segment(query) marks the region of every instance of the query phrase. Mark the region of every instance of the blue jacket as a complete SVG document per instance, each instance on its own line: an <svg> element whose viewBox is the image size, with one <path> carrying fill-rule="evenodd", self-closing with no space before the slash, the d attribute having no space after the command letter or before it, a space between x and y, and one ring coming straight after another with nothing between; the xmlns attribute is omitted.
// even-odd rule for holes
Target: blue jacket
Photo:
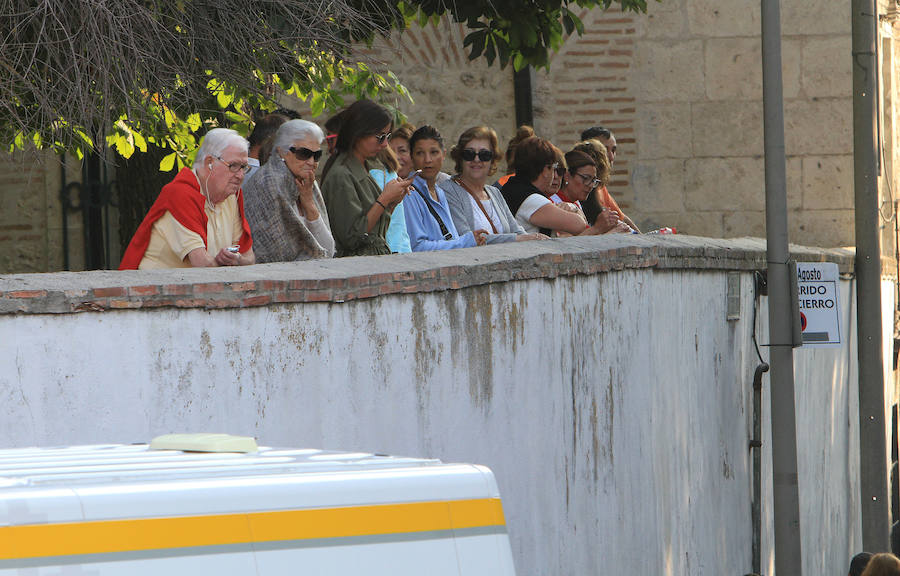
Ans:
<svg viewBox="0 0 900 576"><path fill-rule="evenodd" d="M413 251L426 251L470 247L477 246L472 232L468 232L460 238L453 222L445 195L441 187L436 187L439 202L435 202L431 197L428 191L426 182L418 175L413 182L414 190L403 200L407 231ZM452 238L444 241L439 224L432 215L426 202L432 206L443 222Z"/></svg>

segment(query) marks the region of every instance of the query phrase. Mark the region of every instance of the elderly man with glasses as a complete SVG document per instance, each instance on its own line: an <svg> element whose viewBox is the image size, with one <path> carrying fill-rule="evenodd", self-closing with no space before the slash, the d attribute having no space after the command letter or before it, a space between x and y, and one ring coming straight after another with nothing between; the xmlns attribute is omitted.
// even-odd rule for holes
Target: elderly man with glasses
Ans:
<svg viewBox="0 0 900 576"><path fill-rule="evenodd" d="M250 227L244 215L241 186L248 170L248 142L234 130L218 128L207 133L197 152L192 169L183 168L170 183L165 186L136 232L121 261L120 269L151 269L246 265L255 263Z"/></svg>

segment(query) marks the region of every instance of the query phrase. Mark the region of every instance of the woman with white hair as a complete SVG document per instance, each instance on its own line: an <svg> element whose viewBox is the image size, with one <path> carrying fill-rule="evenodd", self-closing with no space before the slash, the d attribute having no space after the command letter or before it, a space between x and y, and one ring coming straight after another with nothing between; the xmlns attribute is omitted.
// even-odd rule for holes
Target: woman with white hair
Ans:
<svg viewBox="0 0 900 576"><path fill-rule="evenodd" d="M303 260L333 257L335 246L324 200L316 180L316 170L322 154L323 131L314 123L299 119L286 122L280 126L274 137L271 153L268 160L247 184L245 189L247 217L254 236L256 254L259 262L273 262Z"/></svg>
<svg viewBox="0 0 900 576"><path fill-rule="evenodd" d="M249 224L245 219L241 186L248 169L248 141L232 129L216 128L207 133L198 149L192 169L183 168L170 183L164 187L132 239L120 263L120 269L148 269L246 265L255 263Z"/></svg>

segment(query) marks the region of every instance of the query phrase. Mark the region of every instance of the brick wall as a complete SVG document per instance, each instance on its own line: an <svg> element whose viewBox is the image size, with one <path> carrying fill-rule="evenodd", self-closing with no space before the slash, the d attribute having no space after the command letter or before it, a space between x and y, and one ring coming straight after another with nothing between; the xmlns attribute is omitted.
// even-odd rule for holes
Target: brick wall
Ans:
<svg viewBox="0 0 900 576"><path fill-rule="evenodd" d="M721 241L682 236L617 236L573 238L427 253L261 265L244 268L223 268L147 271L114 271L0 276L0 314L59 314L136 309L185 308L219 309L256 307L282 303L342 302L398 294L454 290L494 283L578 275L591 275L615 270L648 268L671 269L756 270L765 268L765 243L760 240ZM852 253L797 248L797 259L819 261L827 257L840 262L845 273L852 269Z"/></svg>
<svg viewBox="0 0 900 576"><path fill-rule="evenodd" d="M641 16L624 13L615 5L605 12L600 10L582 11L579 15L585 26L584 34L569 37L560 51L552 57L549 71L543 70L536 73L535 100L535 128L538 135L549 138L565 152L581 139L579 134L586 128L599 125L612 129L617 139L618 153L609 187L623 211L630 214L634 205L630 174L635 154L635 141L634 132L636 112L633 83L636 25Z"/></svg>

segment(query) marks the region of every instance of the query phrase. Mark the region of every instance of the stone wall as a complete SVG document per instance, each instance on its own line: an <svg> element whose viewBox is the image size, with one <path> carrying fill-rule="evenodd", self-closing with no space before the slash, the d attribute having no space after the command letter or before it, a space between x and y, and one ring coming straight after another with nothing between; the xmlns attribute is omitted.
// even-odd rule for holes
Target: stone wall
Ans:
<svg viewBox="0 0 900 576"><path fill-rule="evenodd" d="M633 82L640 112L636 124L638 145L632 180L638 210L646 221L659 224L670 222L686 232L713 236L764 235L764 186L761 49L759 5L736 1L677 0L651 5L649 17L639 22L639 50ZM782 3L782 50L789 217L792 239L811 245L853 245L851 53L849 5L845 3L802 0L787 0Z"/></svg>
<svg viewBox="0 0 900 576"><path fill-rule="evenodd" d="M763 242L621 236L564 239L430 253L279 264L227 269L67 273L0 277L0 443L3 447L139 441L175 431L220 431L257 436L264 445L360 450L486 464L494 471L501 491L518 574L657 574L695 576L748 573L751 565L751 465L752 375L758 362L751 336L756 332L766 356L766 299L754 297L754 271L766 266ZM810 574L838 574L860 543L853 327L842 348L796 351L800 496L805 567ZM771 574L771 485L764 483L763 568ZM849 252L797 249L798 260L836 260L846 275L853 263ZM853 283L845 278L840 287L847 326L853 315ZM727 320L726 305L734 279L740 289L739 315ZM771 476L768 424L763 431L763 479ZM764 423L769 415L766 385L762 404Z"/></svg>
<svg viewBox="0 0 900 576"><path fill-rule="evenodd" d="M61 164L56 156L32 151L13 154L0 154L0 274L14 272L43 272L63 269L62 232L62 206L60 200ZM81 218L69 219L70 232L69 236L73 269L80 269L83 252L81 232ZM74 176L70 170L67 177Z"/></svg>

